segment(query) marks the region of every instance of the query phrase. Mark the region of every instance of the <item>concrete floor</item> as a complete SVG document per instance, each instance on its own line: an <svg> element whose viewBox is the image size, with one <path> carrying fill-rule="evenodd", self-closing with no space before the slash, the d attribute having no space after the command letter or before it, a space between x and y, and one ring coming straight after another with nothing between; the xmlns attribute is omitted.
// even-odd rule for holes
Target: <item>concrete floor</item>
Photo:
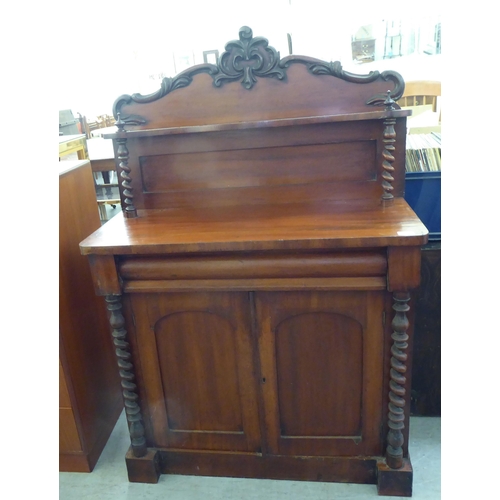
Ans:
<svg viewBox="0 0 500 500"><path fill-rule="evenodd" d="M158 484L153 485L132 483L128 482L124 458L130 442L123 412L93 472L89 473L59 473L60 500L157 500L216 500L308 500L360 500L378 498L376 485L366 485L293 481L166 475L161 475ZM413 500L439 500L441 496L441 419L432 417L412 417L410 424L410 453L414 471ZM396 499L405 497L384 497Z"/></svg>

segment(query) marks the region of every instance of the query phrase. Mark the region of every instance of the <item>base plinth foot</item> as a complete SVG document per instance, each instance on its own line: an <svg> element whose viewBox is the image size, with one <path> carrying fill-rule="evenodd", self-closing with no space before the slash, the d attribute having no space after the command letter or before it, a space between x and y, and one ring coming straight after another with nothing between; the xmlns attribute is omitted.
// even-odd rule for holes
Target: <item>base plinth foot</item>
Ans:
<svg viewBox="0 0 500 500"><path fill-rule="evenodd" d="M411 497L412 495L413 471L410 459L406 458L403 461L403 466L399 469L392 469L383 461L377 462L377 486L378 494L384 496L402 496Z"/></svg>
<svg viewBox="0 0 500 500"><path fill-rule="evenodd" d="M129 482L148 483L157 483L161 473L160 460L160 455L157 449L148 448L147 453L142 457L135 457L131 447L130 447L126 454L125 458L128 474Z"/></svg>

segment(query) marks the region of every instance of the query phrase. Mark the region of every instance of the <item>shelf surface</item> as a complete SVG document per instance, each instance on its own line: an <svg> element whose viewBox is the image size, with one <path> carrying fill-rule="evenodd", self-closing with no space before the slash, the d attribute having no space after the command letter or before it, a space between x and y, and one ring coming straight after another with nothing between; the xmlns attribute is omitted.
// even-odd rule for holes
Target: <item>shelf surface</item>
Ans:
<svg viewBox="0 0 500 500"><path fill-rule="evenodd" d="M429 232L403 198L396 198L391 205L383 206L380 201L355 200L329 201L274 205L261 205L226 207L175 208L160 210L141 210L136 218L125 218L122 212L114 217L80 244L82 254L129 254L140 254L275 250L302 250L424 245L427 241Z"/></svg>
<svg viewBox="0 0 500 500"><path fill-rule="evenodd" d="M223 123L160 128L119 131L115 133L103 134L104 139L108 139L140 137L150 137L166 135L172 135L192 133L217 132L261 128L269 128L295 126L328 123L369 120L378 120L391 117L398 118L409 116L412 111L404 110L388 110L382 109L368 112L331 115L299 117L264 120L248 121L244 121L236 123Z"/></svg>

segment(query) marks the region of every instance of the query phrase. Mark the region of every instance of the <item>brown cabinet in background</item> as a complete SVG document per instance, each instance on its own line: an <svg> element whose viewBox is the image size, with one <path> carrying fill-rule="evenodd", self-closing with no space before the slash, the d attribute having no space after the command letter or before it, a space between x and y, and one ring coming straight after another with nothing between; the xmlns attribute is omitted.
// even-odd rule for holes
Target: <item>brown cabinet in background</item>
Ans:
<svg viewBox="0 0 500 500"><path fill-rule="evenodd" d="M421 284L416 295L415 306L416 313L415 322L414 345L411 399L412 401L412 414L420 416L441 416L441 241L429 243L422 248Z"/></svg>
<svg viewBox="0 0 500 500"><path fill-rule="evenodd" d="M97 207L93 177L89 161L59 161L59 337L60 341L59 366L59 470L69 472L90 472L94 467L122 410L121 390L112 343L109 338L109 325L106 308L95 294L87 260L81 256L78 245L83 237L101 226Z"/></svg>

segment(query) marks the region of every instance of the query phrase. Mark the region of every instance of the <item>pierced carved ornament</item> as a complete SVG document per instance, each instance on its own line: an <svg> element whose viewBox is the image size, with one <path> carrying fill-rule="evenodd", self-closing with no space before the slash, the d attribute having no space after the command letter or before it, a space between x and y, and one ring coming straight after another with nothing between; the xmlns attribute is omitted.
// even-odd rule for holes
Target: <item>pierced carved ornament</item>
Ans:
<svg viewBox="0 0 500 500"><path fill-rule="evenodd" d="M258 78L269 77L283 81L287 79L287 69L292 64L304 64L312 75L327 75L354 83L363 84L373 82L380 78L385 81L392 82L395 87L390 92L390 96L395 102L401 97L404 91L404 81L399 73L392 71L377 72L373 71L366 75L358 75L343 70L340 61L328 62L310 57L293 55L280 59L280 53L268 44L268 40L263 37L253 37L253 32L249 27L245 26L239 29L239 39L228 42L216 65L207 63L193 66L173 77L163 78L159 91L146 95L136 94L119 96L113 106L113 115L118 121L117 125L121 131L127 125L141 125L147 123L140 115L126 114L122 113L122 107L133 103L149 103L160 99L173 91L190 85L195 75L201 73L206 73L212 76L214 86L219 87L228 82L239 81L244 88L250 91L258 82ZM387 97L386 92L375 95L366 101L367 105L382 106Z"/></svg>

